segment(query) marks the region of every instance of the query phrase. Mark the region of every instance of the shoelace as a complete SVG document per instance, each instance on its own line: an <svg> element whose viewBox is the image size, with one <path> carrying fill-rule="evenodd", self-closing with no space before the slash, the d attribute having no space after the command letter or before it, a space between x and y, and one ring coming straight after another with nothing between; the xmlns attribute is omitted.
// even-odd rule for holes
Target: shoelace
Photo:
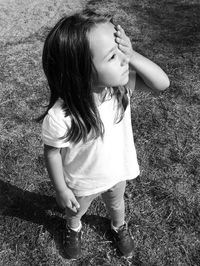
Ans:
<svg viewBox="0 0 200 266"><path fill-rule="evenodd" d="M68 228L66 228L66 232L64 233L65 237L65 242L68 242L70 240L74 240L75 242L79 240L81 232L71 232L73 231ZM73 233L73 238L71 238L72 236Z"/></svg>
<svg viewBox="0 0 200 266"><path fill-rule="evenodd" d="M125 224L121 226L118 231L118 235L119 239L131 238L130 237L130 236L128 228L126 224Z"/></svg>

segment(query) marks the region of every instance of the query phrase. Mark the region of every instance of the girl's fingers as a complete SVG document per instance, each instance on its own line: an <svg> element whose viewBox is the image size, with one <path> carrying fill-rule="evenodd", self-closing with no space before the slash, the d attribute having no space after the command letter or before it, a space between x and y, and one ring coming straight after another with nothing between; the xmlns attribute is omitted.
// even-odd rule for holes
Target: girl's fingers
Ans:
<svg viewBox="0 0 200 266"><path fill-rule="evenodd" d="M119 25L117 25L116 30L117 30L116 35L116 39L115 37L116 43L117 43L120 50L124 53L128 55L129 55L132 48L132 46L129 38L125 33L125 32L121 26Z"/></svg>
<svg viewBox="0 0 200 266"><path fill-rule="evenodd" d="M117 36L116 41L117 43L128 47L129 45L127 41L118 37Z"/></svg>
<svg viewBox="0 0 200 266"><path fill-rule="evenodd" d="M121 26L119 25L118 24L116 28L115 26L116 31L115 35L116 33L116 36L126 36L125 32Z"/></svg>
<svg viewBox="0 0 200 266"><path fill-rule="evenodd" d="M125 38L126 36L126 35L122 33L122 32L118 30L116 33L116 36L121 38Z"/></svg>
<svg viewBox="0 0 200 266"><path fill-rule="evenodd" d="M77 200L75 198L72 200L72 204L73 204L75 208L79 209L80 207L80 206Z"/></svg>
<svg viewBox="0 0 200 266"><path fill-rule="evenodd" d="M117 25L117 29L123 32L124 32L123 28L119 25Z"/></svg>
<svg viewBox="0 0 200 266"><path fill-rule="evenodd" d="M119 48L123 53L128 55L128 51L127 47L123 46L124 45L119 44Z"/></svg>
<svg viewBox="0 0 200 266"><path fill-rule="evenodd" d="M73 212L77 213L77 209L74 205L71 209Z"/></svg>
<svg viewBox="0 0 200 266"><path fill-rule="evenodd" d="M79 209L72 201L69 207L68 205L68 208L72 210L72 211L77 213L78 208Z"/></svg>
<svg viewBox="0 0 200 266"><path fill-rule="evenodd" d="M126 36L124 29L119 25L117 27L117 33L122 36Z"/></svg>
<svg viewBox="0 0 200 266"><path fill-rule="evenodd" d="M120 30L118 30L115 35L116 37L116 39L120 44L122 39L124 41L124 45L129 45L130 40L129 39L129 38L125 33L123 29L121 28L123 30L118 31Z"/></svg>

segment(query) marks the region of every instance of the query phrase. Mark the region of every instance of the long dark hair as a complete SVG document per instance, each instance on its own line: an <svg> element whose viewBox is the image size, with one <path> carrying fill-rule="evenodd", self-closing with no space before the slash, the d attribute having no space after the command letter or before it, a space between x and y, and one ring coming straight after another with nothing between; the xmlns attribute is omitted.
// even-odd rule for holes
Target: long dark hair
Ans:
<svg viewBox="0 0 200 266"><path fill-rule="evenodd" d="M51 94L49 104L46 111L38 120L43 119L50 109L60 97L63 101L63 106L62 106L66 116L70 115L71 119L71 127L64 137L69 141L76 143L81 140L86 140L88 135L91 131L94 133L94 137L103 136L104 132L104 128L93 96L92 88L95 69L92 60L92 56L89 45L87 34L95 24L109 22L113 23L112 18L110 15L103 14L103 15L92 10L84 10L84 11L68 16L62 17L49 33L44 44L42 59L43 67L47 79ZM122 118L128 103L127 91L125 87L118 87L113 90L118 100L118 108L120 111L119 122Z"/></svg>

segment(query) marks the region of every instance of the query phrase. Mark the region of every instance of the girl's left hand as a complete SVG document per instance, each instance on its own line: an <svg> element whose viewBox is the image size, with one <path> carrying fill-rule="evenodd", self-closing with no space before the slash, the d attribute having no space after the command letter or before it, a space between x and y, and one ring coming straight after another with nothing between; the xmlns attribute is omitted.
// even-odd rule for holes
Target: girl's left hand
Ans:
<svg viewBox="0 0 200 266"><path fill-rule="evenodd" d="M115 40L118 45L118 47L129 59L133 56L133 52L132 45L130 39L125 33L124 29L119 25L118 24L116 28L117 32L115 33L116 37Z"/></svg>

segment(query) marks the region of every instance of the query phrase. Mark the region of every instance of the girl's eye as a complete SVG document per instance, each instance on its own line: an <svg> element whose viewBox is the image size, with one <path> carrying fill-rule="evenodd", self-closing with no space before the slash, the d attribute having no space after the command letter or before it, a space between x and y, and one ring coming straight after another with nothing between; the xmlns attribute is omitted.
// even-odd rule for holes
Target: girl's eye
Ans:
<svg viewBox="0 0 200 266"><path fill-rule="evenodd" d="M115 59L116 55L117 54L113 54L111 58L110 57L109 61Z"/></svg>

